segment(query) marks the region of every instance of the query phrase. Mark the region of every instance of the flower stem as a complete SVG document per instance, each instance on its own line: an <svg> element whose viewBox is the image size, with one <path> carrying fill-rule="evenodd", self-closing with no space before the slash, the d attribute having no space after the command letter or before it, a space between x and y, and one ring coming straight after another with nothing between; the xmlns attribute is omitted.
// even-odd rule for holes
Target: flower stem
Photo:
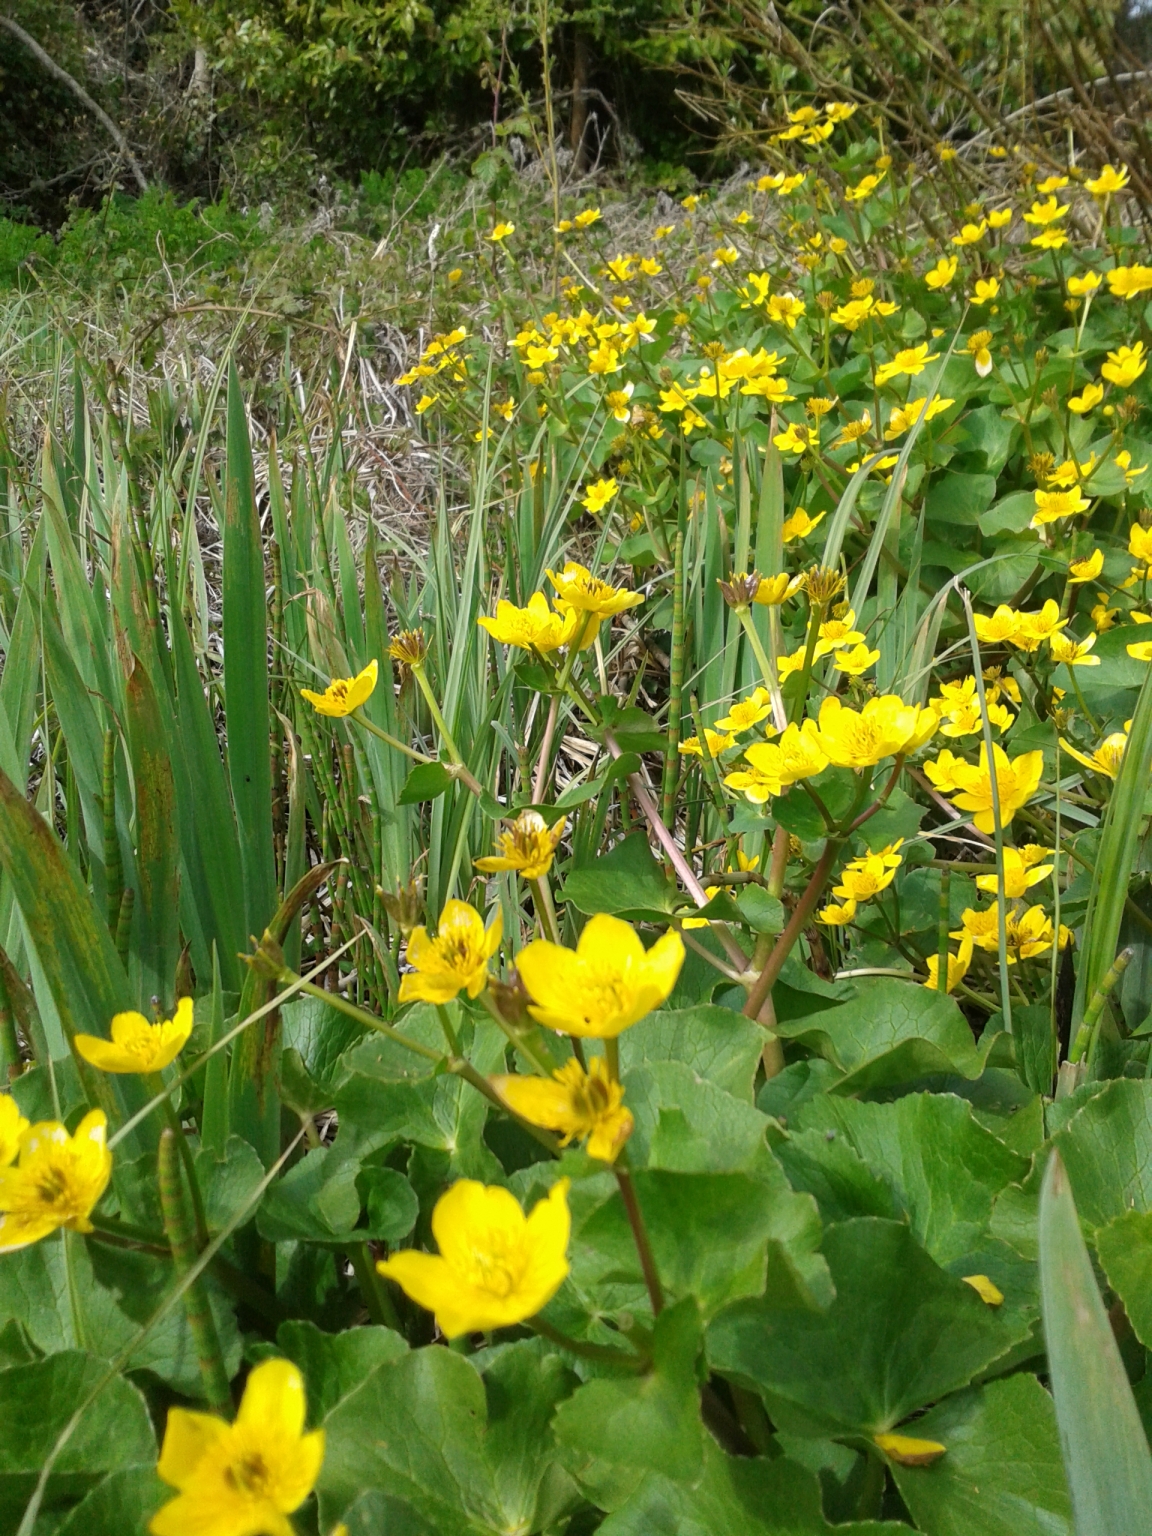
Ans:
<svg viewBox="0 0 1152 1536"><path fill-rule="evenodd" d="M533 889L535 907L546 937L550 942L560 945L560 937L555 909L546 876L541 876L530 882Z"/></svg>
<svg viewBox="0 0 1152 1536"><path fill-rule="evenodd" d="M664 1297L652 1250L629 1169L618 1162L614 1171L629 1224L631 1228L645 1283L654 1315L659 1315L664 1306Z"/></svg>
<svg viewBox="0 0 1152 1536"><path fill-rule="evenodd" d="M437 760L413 748L381 729L365 716L360 709L353 711L349 717L391 747L421 764L431 764Z"/></svg>
<svg viewBox="0 0 1152 1536"><path fill-rule="evenodd" d="M434 693L422 665L413 665L410 669L427 703L435 725L452 762L457 765L463 765L463 760L445 721Z"/></svg>
<svg viewBox="0 0 1152 1536"><path fill-rule="evenodd" d="M537 1316L526 1324L536 1333L566 1352L580 1358L617 1366L622 1369L639 1373L647 1369L647 1362L634 1353L571 1338Z"/></svg>
<svg viewBox="0 0 1152 1536"><path fill-rule="evenodd" d="M358 1243L348 1249L348 1256L351 1261L365 1307L374 1324L387 1327L397 1332L402 1332L401 1324L392 1299L377 1272L367 1243Z"/></svg>
<svg viewBox="0 0 1152 1536"><path fill-rule="evenodd" d="M153 1098L163 1095L162 1111L168 1126L176 1139L176 1143L189 1185L192 1201L198 1249L202 1250L209 1243L206 1216L190 1147L169 1093L160 1073L156 1072L145 1075L146 1089Z"/></svg>
<svg viewBox="0 0 1152 1536"><path fill-rule="evenodd" d="M181 1181L177 1135L169 1125L160 1133L158 1178L161 1206L175 1271L182 1290L185 1311L197 1354L206 1400L212 1412L230 1417L232 1406L228 1377L224 1364L215 1323L201 1279L190 1274L199 1256L190 1230Z"/></svg>

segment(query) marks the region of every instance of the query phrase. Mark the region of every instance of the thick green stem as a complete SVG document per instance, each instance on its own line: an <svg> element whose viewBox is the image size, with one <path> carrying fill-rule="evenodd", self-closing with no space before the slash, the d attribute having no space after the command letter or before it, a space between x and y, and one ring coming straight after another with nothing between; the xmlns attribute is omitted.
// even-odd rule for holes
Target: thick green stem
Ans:
<svg viewBox="0 0 1152 1536"><path fill-rule="evenodd" d="M161 1132L159 1151L159 1188L162 1211L175 1271L183 1290L184 1306L197 1354L206 1399L211 1410L223 1416L231 1416L232 1405L228 1379L215 1325L201 1277L190 1274L199 1257L189 1225L180 1175L180 1162L176 1135L169 1126Z"/></svg>
<svg viewBox="0 0 1152 1536"><path fill-rule="evenodd" d="M664 825L671 830L675 817L675 791L679 776L679 747L681 723L681 703L685 656L684 633L683 557L684 535L678 531L676 536L673 569L673 617L667 728L667 740L662 787L661 815Z"/></svg>
<svg viewBox="0 0 1152 1536"><path fill-rule="evenodd" d="M391 1296L382 1282L366 1242L352 1246L348 1251L366 1309L373 1323L401 1333L401 1324Z"/></svg>
<svg viewBox="0 0 1152 1536"><path fill-rule="evenodd" d="M528 1326L540 1336L576 1357L619 1367L624 1370L640 1373L648 1369L648 1362L634 1353L570 1338L540 1318L529 1319Z"/></svg>

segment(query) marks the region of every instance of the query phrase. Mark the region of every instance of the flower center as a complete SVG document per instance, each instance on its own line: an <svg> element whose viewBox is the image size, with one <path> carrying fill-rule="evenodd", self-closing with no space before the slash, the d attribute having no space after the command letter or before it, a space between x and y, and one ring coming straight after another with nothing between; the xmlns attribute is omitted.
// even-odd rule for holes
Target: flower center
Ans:
<svg viewBox="0 0 1152 1536"><path fill-rule="evenodd" d="M507 1297L518 1287L522 1272L522 1257L518 1252L511 1250L501 1241L495 1239L485 1248L473 1247L463 1278L474 1287L502 1299Z"/></svg>
<svg viewBox="0 0 1152 1536"><path fill-rule="evenodd" d="M225 1479L235 1488L252 1496L268 1498L272 1479L270 1470L260 1452L254 1451L239 1458L225 1469Z"/></svg>
<svg viewBox="0 0 1152 1536"><path fill-rule="evenodd" d="M69 1191L68 1179L63 1169L50 1166L39 1172L36 1178L36 1191L41 1201L48 1206L63 1205L66 1201Z"/></svg>

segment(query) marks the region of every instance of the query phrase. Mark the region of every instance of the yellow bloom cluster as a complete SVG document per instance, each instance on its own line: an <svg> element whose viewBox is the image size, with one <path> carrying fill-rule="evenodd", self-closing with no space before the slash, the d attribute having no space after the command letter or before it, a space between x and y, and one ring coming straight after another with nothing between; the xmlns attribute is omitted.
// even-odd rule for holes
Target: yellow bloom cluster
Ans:
<svg viewBox="0 0 1152 1536"><path fill-rule="evenodd" d="M817 915L819 921L827 926L844 926L854 919L859 905L874 898L889 886L902 862L902 856L899 851L904 839L898 839L895 843L850 861L844 866L839 883L832 888L832 894L840 898L840 904L827 904Z"/></svg>

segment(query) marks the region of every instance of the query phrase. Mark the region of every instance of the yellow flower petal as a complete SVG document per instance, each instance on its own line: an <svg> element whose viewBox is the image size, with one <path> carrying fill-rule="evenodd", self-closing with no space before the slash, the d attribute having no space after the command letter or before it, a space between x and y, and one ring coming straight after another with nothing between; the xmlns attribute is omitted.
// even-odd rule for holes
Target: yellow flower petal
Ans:
<svg viewBox="0 0 1152 1536"><path fill-rule="evenodd" d="M942 1443L895 1433L886 1433L873 1436L874 1444L892 1460L903 1466L929 1466L947 1452Z"/></svg>
<svg viewBox="0 0 1152 1536"><path fill-rule="evenodd" d="M333 679L323 694L301 688L301 694L320 714L332 717L345 717L369 699L376 685L378 676L378 663L374 658L356 677L347 679Z"/></svg>
<svg viewBox="0 0 1152 1536"><path fill-rule="evenodd" d="M1002 1292L986 1275L978 1274L962 1277L964 1283L970 1286L988 1306L997 1307L1003 1303L1004 1297Z"/></svg>

